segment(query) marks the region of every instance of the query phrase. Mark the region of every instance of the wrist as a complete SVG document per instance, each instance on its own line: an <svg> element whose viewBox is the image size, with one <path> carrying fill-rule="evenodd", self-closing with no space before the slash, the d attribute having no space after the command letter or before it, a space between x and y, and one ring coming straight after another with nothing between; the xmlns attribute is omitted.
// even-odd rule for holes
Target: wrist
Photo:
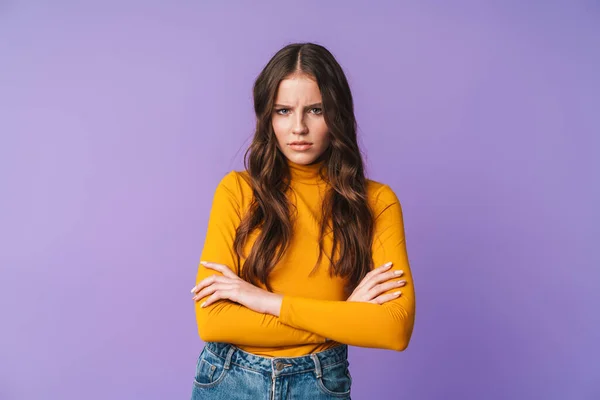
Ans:
<svg viewBox="0 0 600 400"><path fill-rule="evenodd" d="M278 317L280 316L280 311L282 303L283 297L283 295L278 294L269 292L269 297L268 295L265 313Z"/></svg>

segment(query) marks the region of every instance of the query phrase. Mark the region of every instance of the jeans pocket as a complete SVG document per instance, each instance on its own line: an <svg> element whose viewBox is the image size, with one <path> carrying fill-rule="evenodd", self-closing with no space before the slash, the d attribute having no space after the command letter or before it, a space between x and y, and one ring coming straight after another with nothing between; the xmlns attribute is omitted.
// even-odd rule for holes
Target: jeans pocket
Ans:
<svg viewBox="0 0 600 400"><path fill-rule="evenodd" d="M227 370L225 367L225 360L213 354L205 348L201 353L198 359L194 382L195 385L203 388L213 387L217 385L222 381L226 374Z"/></svg>
<svg viewBox="0 0 600 400"><path fill-rule="evenodd" d="M352 381L348 368L349 362L345 361L333 365L325 366L322 370L322 375L317 381L319 388L326 394L336 397L347 397L350 393Z"/></svg>

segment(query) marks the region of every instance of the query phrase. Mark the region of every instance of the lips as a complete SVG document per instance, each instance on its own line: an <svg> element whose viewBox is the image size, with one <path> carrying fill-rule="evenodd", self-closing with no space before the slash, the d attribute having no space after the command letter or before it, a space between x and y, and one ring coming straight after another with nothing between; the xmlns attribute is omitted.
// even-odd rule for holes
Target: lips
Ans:
<svg viewBox="0 0 600 400"><path fill-rule="evenodd" d="M289 147L292 149L296 151L305 151L311 148L312 147L312 143L303 141L297 141L289 143Z"/></svg>
<svg viewBox="0 0 600 400"><path fill-rule="evenodd" d="M293 141L295 142L291 142L290 145L303 145L312 144L312 143L304 141Z"/></svg>

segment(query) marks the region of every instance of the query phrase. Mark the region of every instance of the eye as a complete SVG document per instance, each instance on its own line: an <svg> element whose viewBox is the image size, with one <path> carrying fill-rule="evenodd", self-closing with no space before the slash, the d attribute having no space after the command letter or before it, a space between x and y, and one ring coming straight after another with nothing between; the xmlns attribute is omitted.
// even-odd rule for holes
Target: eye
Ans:
<svg viewBox="0 0 600 400"><path fill-rule="evenodd" d="M313 114L317 115L321 115L322 113L322 108L317 108L315 107L310 110Z"/></svg>
<svg viewBox="0 0 600 400"><path fill-rule="evenodd" d="M289 109L285 108L281 108L283 109L278 109L277 108L276 113L282 115L287 115L289 113Z"/></svg>

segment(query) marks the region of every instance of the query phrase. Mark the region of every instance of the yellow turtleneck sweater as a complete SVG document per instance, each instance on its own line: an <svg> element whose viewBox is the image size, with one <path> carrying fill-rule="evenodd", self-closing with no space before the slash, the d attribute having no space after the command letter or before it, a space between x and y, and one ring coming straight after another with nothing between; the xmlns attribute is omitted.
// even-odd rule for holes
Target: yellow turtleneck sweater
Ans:
<svg viewBox="0 0 600 400"><path fill-rule="evenodd" d="M199 307L206 298L194 303L199 335L203 341L231 343L250 353L272 357L294 357L321 351L343 343L356 346L400 350L407 348L413 329L415 314L415 291L407 256L401 206L395 194L387 185L367 180L368 201L375 215L375 233L372 249L375 268L392 261L392 270L404 270L402 278L407 281L401 296L382 305L345 301L344 280L329 275L327 257L323 257L318 269L309 277L318 257L319 216L321 212L321 202L328 185L318 176L319 164L305 166L288 161L292 178L289 199L297 208L297 216L292 219L294 226L290 245L282 260L276 266L269 277L273 292L284 295L279 317L259 313L231 301L223 300L205 308ZM232 171L221 180L215 192L201 260L227 265L237 274L239 267L233 247L236 230L252 199L252 192L247 171L241 172ZM196 283L217 272L199 265ZM253 243L251 239L246 245L247 255ZM331 243L325 240L325 249L331 249Z"/></svg>

